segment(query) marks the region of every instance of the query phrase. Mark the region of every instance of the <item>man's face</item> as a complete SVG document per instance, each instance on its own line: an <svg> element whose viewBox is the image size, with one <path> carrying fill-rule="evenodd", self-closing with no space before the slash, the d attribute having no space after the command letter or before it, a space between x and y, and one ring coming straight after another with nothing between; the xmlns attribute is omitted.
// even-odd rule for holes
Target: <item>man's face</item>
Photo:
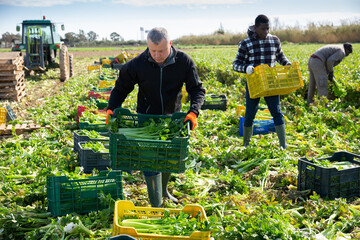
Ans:
<svg viewBox="0 0 360 240"><path fill-rule="evenodd" d="M260 38L258 39L264 40L268 34L269 32L269 24L267 23L260 23L260 25L259 26L255 26L255 31L257 35Z"/></svg>
<svg viewBox="0 0 360 240"><path fill-rule="evenodd" d="M170 54L171 46L171 40L169 43L164 39L158 44L153 43L149 38L148 43L148 47L151 55L154 60L160 65L164 64L166 60Z"/></svg>

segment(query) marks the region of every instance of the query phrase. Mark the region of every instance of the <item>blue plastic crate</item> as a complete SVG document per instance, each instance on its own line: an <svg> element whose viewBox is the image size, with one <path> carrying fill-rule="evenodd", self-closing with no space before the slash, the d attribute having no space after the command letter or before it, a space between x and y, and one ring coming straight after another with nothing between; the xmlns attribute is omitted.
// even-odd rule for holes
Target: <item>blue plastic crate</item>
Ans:
<svg viewBox="0 0 360 240"><path fill-rule="evenodd" d="M268 119L270 120L254 120L253 125L253 135L260 134L267 134L271 132L275 132L275 127L273 119ZM242 136L243 136L243 131L244 117L240 117L239 122L239 135Z"/></svg>

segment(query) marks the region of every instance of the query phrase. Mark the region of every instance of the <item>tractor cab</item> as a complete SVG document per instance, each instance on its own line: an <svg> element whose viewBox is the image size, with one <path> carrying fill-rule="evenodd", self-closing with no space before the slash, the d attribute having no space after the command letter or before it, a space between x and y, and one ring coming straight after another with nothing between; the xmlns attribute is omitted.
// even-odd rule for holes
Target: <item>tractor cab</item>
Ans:
<svg viewBox="0 0 360 240"><path fill-rule="evenodd" d="M44 17L42 20L24 20L22 23L22 37L21 42L14 45L11 51L25 51L25 70L30 71L34 70L45 71L50 68L60 68L61 80L67 80L72 74L72 55L69 55L67 48L61 41L57 25ZM15 27L17 31L20 32L20 26ZM59 63L56 62L57 55L59 58ZM64 25L61 25L61 30L64 30Z"/></svg>

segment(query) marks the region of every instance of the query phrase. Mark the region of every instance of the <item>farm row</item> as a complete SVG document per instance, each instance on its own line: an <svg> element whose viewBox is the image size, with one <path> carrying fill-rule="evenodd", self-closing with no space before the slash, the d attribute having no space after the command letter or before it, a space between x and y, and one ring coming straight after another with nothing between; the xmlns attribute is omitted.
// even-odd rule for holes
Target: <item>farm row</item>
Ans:
<svg viewBox="0 0 360 240"><path fill-rule="evenodd" d="M227 95L227 110L202 110L198 119L198 127L191 133L186 173L172 174L170 190L180 200L178 205L166 200L163 207L180 208L189 203L202 204L211 222L211 236L217 239L315 239L322 235L328 239L352 239L360 238L360 202L358 197L347 199L340 198L332 200L322 198L317 194L310 191L297 191L298 159L304 157L311 159L330 156L335 152L342 151L360 154L360 67L360 44L354 44L354 52L335 68L335 77L340 84L341 91L331 91L331 99L325 108L325 100L317 100L309 107L305 99L307 88L307 59L320 45L297 45L287 44L282 47L290 61L299 61L305 86L291 94L281 97L282 109L285 116L288 147L285 151L279 148L276 134L254 135L248 148L242 147L242 139L239 135L239 117L236 113L236 106L245 104L245 75L232 71L232 64L237 50L236 46L194 49L187 51L194 59L207 93ZM89 105L88 92L99 80L97 71L87 71L87 66L98 60L97 57L77 57L74 62L76 76L60 85L55 71L48 71L46 75L36 75L26 79L27 96L20 102L1 102L11 106L19 117L14 123L29 119L43 126L50 125L50 129L40 129L27 134L1 139L0 146L0 239L33 239L90 238L88 233L68 234L64 228L68 223L80 221L93 232L91 238L104 239L111 237L114 206L113 200L103 196L110 206L102 211L82 215L74 214L54 218L48 211L46 176L64 175L70 178L85 176L79 165L79 159L73 148L74 131L80 127L76 120L78 105ZM123 192L125 199L133 201L136 206L149 206L145 182L141 172L123 173ZM136 111L136 94L135 90L124 103L123 107ZM185 113L189 107L188 103L182 106ZM266 107L262 99L260 105Z"/></svg>

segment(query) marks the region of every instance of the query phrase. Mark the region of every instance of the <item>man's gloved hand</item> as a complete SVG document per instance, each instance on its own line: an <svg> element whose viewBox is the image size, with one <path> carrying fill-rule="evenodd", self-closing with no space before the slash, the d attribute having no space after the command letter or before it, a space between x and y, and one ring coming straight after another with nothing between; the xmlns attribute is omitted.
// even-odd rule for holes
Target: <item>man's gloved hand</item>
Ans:
<svg viewBox="0 0 360 240"><path fill-rule="evenodd" d="M254 67L251 65L249 65L246 69L246 73L248 74L252 74L254 71Z"/></svg>
<svg viewBox="0 0 360 240"><path fill-rule="evenodd" d="M189 113L188 113L184 121L185 122L190 121L190 126L191 130L195 129L195 128L197 125L197 115L195 113L191 112Z"/></svg>
<svg viewBox="0 0 360 240"><path fill-rule="evenodd" d="M328 80L331 81L333 81L334 75L334 73L333 72L329 72L328 76Z"/></svg>
<svg viewBox="0 0 360 240"><path fill-rule="evenodd" d="M107 113L106 118L106 124L108 124L108 122L109 116L114 114L112 110L108 109L106 113Z"/></svg>

